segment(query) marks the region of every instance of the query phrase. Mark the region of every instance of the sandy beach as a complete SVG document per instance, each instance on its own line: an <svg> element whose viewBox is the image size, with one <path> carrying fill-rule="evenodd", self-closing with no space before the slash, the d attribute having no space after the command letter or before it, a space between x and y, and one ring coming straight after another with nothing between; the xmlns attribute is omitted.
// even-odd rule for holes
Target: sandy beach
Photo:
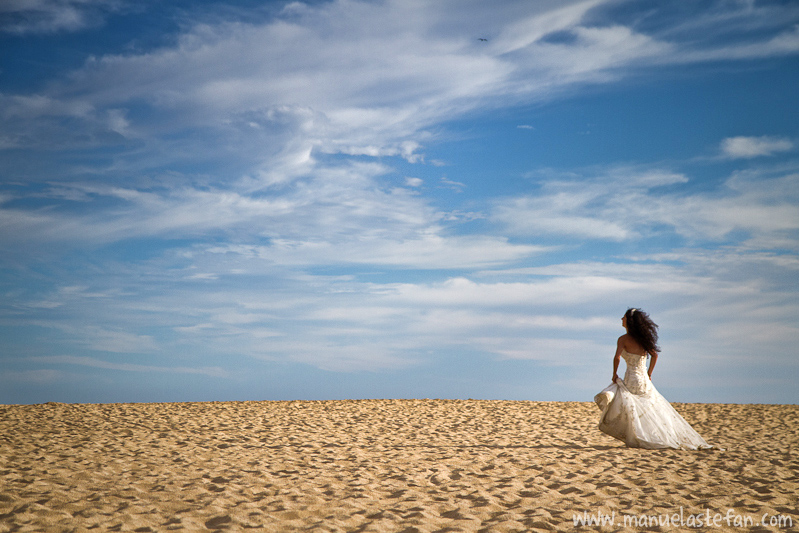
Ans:
<svg viewBox="0 0 799 533"><path fill-rule="evenodd" d="M632 450L596 430L598 411L592 403L455 400L357 400L347 401L239 402L152 404L55 404L0 406L0 531L204 531L209 530L399 532L625 531L639 530L624 519L653 516L684 521L645 528L654 531L691 530L700 514L703 520L723 517L713 531L799 531L799 405L673 404L706 439L725 451ZM616 525L575 525L574 516L613 515ZM759 524L765 513L768 527Z"/></svg>

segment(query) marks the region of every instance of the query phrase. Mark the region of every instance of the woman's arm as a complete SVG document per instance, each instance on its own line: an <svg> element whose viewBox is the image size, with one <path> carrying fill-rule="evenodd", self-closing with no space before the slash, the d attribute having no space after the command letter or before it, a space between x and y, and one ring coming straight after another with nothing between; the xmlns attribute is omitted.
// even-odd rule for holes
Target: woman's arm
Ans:
<svg viewBox="0 0 799 533"><path fill-rule="evenodd" d="M620 362L622 350L623 350L623 341L621 336L617 342L617 349L613 361L613 371L612 382L616 384L618 377L617 373Z"/></svg>
<svg viewBox="0 0 799 533"><path fill-rule="evenodd" d="M648 375L651 381L651 376L658 358L658 354L656 351L652 351L651 353L650 351L651 360L649 365L648 374Z"/></svg>

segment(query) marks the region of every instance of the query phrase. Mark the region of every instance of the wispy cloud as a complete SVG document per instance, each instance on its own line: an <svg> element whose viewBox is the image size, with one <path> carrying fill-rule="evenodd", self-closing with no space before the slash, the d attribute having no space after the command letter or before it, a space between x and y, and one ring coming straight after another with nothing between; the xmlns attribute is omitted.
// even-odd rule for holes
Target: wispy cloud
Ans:
<svg viewBox="0 0 799 533"><path fill-rule="evenodd" d="M500 358L533 359L552 365L601 365L595 354L609 349L597 340L619 325L606 309L640 305L653 311L669 337L683 339L678 343L669 340L670 358L682 358L698 349L742 358L755 338L762 349L776 350L798 333L791 319L798 311L790 295L796 291L787 280L799 270L799 263L778 255L731 250L709 251L682 249L669 254L642 256L637 261L558 264L521 270L495 270L437 282L373 283L345 277L306 276L303 280L277 279L265 260L240 274L231 273L231 268L244 266L235 255L216 265L227 273L219 279L192 282L206 284L202 291L168 280L146 282L152 286L134 299L101 301L90 308L69 308L78 313L74 320L117 323L123 316L131 330L172 326L175 338L161 342L161 350L188 352L204 358L206 354L236 354L269 361L298 362L329 370L347 371L393 369L429 364L438 354L464 347ZM128 371L189 372L188 367L155 367L133 363L111 363L99 358L75 356L35 360L42 365L69 364ZM749 337L753 332L749 322L767 319L773 335ZM70 337L96 339L94 332L77 329L67 333ZM773 269L771 286L764 286L761 272ZM247 289L235 281L236 276L247 277ZM195 372L212 372L200 363ZM769 316L754 318L751 309ZM114 282L108 276L99 283Z"/></svg>
<svg viewBox="0 0 799 533"><path fill-rule="evenodd" d="M495 201L491 218L515 234L533 236L560 235L583 239L602 239L619 241L644 238L658 232L671 231L694 242L709 240L721 242L734 232L745 232L750 246L795 248L794 236L799 229L799 215L795 208L798 201L799 180L795 167L786 168L776 174L758 171L737 172L727 179L724 188L711 194L686 192L678 188L668 192L658 188L689 183L688 176L663 170L642 171L638 169L620 167L614 169L598 170L596 175L570 175L562 179L552 176L542 184L539 193Z"/></svg>
<svg viewBox="0 0 799 533"><path fill-rule="evenodd" d="M63 382L66 376L64 372L51 369L34 369L36 370L13 371L4 371L0 376L0 381L8 385L12 385L21 383L28 385L32 384L49 386L54 384Z"/></svg>
<svg viewBox="0 0 799 533"><path fill-rule="evenodd" d="M221 368L168 367L123 363L114 363L90 357L72 356L45 356L41 357L32 357L27 360L45 364L68 365L74 365L128 372L145 372L199 374L217 377L224 377L228 374Z"/></svg>
<svg viewBox="0 0 799 533"><path fill-rule="evenodd" d="M490 13L474 2L474 17L452 17L453 7L442 1L410 5L404 2L367 3L338 1L312 6L289 5L275 20L253 23L196 24L180 36L176 46L136 54L106 55L92 59L68 78L34 95L5 95L3 108L7 121L4 138L24 146L38 142L61 146L129 142L132 149L148 139L151 149L146 152L150 165L193 157L235 157L248 163L254 178L262 175L267 183L276 181L276 159L286 154L331 153L378 156L399 155L411 161L420 161L420 151L433 133L431 126L476 109L498 107L522 101L543 100L583 84L613 81L652 62L669 63L686 61L688 43L670 42L671 34L647 35L628 25L591 26L589 22L602 7L599 1L570 2L556 8L509 2ZM486 47L474 39L474 20L482 20L481 29L494 36ZM776 52L766 46L754 55L767 56ZM167 148L161 151L150 143L157 138ZM131 107L150 109L149 113L131 113ZM779 53L799 53L786 44ZM190 128L204 135L186 135ZM142 153L135 148L126 159ZM552 35L569 35L564 39L551 39ZM81 124L76 136L75 120Z"/></svg>
<svg viewBox="0 0 799 533"><path fill-rule="evenodd" d="M739 136L724 139L721 144L721 151L727 157L735 159L740 158L752 158L762 156L769 156L781 152L785 152L793 150L795 145L791 140L784 138L766 136L756 137L751 137Z"/></svg>
<svg viewBox="0 0 799 533"><path fill-rule="evenodd" d="M211 252L238 253L268 258L282 265L353 264L391 265L412 268L457 268L482 267L519 259L542 252L544 247L510 243L506 238L486 235L454 235L441 222L452 217L432 208L429 199L417 195L414 190L394 185L379 189L373 178L388 172L385 166L373 164L355 164L315 169L316 177L301 181L285 192L255 196L233 191L187 188L153 191L85 184L59 185L53 192L59 202L66 189L74 191L71 196L86 196L80 200L88 209L79 215L68 209L58 210L49 205L36 211L0 206L0 223L5 229L0 239L10 247L22 240L67 243L77 247L89 247L126 239L150 237L200 237L208 232L222 231L255 244L247 246L209 246ZM459 189L463 184L447 181L445 185Z"/></svg>
<svg viewBox="0 0 799 533"><path fill-rule="evenodd" d="M105 13L118 9L121 5L120 0L6 0L0 4L0 31L17 34L46 34L60 32L72 32L101 23Z"/></svg>

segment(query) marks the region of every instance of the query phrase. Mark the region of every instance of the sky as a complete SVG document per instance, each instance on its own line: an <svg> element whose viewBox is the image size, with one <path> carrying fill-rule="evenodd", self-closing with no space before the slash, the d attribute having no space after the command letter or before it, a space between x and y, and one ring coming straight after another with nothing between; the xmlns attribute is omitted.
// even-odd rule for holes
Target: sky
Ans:
<svg viewBox="0 0 799 533"><path fill-rule="evenodd" d="M629 307L644 309L659 326L661 352L652 382L674 402L799 403L799 4L792 1L343 0L307 1L5 0L0 12L0 403L213 401L372 398L463 398L586 402L609 383L622 314Z"/></svg>

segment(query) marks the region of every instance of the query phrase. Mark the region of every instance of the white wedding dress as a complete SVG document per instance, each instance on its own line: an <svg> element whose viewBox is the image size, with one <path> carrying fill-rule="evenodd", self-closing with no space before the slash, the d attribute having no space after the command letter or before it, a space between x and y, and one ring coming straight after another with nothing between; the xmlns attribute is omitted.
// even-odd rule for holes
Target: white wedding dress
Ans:
<svg viewBox="0 0 799 533"><path fill-rule="evenodd" d="M603 432L626 443L628 447L655 449L665 448L684 449L697 449L712 448L685 420L656 389L649 378L646 366L646 355L638 355L621 351L627 367L624 379L619 379L595 396L594 400L602 411L598 428Z"/></svg>

